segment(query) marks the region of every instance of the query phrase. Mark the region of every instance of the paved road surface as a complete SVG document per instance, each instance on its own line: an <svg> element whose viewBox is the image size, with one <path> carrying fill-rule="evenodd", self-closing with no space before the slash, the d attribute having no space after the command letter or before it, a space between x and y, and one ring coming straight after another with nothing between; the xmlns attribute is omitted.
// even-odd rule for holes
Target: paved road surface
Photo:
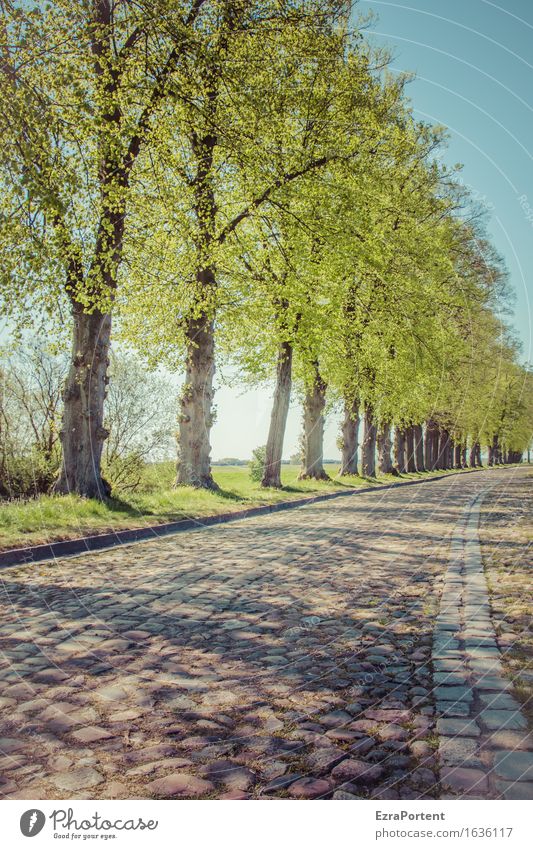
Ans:
<svg viewBox="0 0 533 849"><path fill-rule="evenodd" d="M493 470L327 501L288 511L183 533L167 539L0 573L0 791L6 798L279 798L447 798L455 796L533 798L533 756L525 722L500 673L498 656L477 546L477 496L492 486L500 487L502 500L525 469ZM489 662L490 701L483 704L482 669L473 660ZM476 607L473 632L466 621Z"/></svg>

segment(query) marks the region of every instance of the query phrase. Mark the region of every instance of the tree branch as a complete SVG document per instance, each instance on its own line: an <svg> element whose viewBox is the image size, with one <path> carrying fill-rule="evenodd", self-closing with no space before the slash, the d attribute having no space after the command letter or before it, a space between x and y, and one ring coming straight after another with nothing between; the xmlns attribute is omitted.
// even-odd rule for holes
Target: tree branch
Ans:
<svg viewBox="0 0 533 849"><path fill-rule="evenodd" d="M297 179L313 171L325 166L336 158L333 156L323 156L309 162L306 166L291 172L287 172L280 177L259 195L250 202L251 203L237 215L223 228L216 241L220 245L224 243L226 239L238 226L241 222L249 217L257 209L270 198L275 191L287 185Z"/></svg>
<svg viewBox="0 0 533 849"><path fill-rule="evenodd" d="M138 155L146 133L149 128L152 116L165 95L165 86L176 65L187 39L185 35L172 49L165 63L157 76L148 104L144 107L138 120L136 129L130 140L127 151L123 160L123 166L126 173L130 171ZM192 26L206 0L195 0L189 14L184 22L185 29Z"/></svg>

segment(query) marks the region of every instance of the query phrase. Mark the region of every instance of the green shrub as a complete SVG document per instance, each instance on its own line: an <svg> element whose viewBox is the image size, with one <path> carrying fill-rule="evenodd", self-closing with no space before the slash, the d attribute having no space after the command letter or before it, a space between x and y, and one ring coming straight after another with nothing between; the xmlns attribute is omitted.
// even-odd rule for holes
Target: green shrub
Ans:
<svg viewBox="0 0 533 849"><path fill-rule="evenodd" d="M0 497L8 499L25 498L31 498L48 492L58 474L59 458L56 454L51 458L36 448L27 453L19 454L12 453L3 457L0 470Z"/></svg>
<svg viewBox="0 0 533 849"><path fill-rule="evenodd" d="M249 465L249 474L252 481L257 482L261 481L264 473L266 458L266 446L261 446L252 451L252 458L248 465Z"/></svg>
<svg viewBox="0 0 533 849"><path fill-rule="evenodd" d="M128 491L135 491L139 489L143 480L146 467L146 461L140 452L133 451L123 456L115 456L106 461L105 458L102 466L103 476L110 484L113 492L117 494Z"/></svg>

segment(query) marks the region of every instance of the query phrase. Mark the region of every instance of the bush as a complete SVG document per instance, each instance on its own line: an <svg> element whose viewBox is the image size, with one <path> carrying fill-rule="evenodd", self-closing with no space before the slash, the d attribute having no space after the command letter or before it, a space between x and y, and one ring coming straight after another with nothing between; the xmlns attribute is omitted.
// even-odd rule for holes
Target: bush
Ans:
<svg viewBox="0 0 533 849"><path fill-rule="evenodd" d="M66 358L52 353L46 348L34 343L26 348L13 346L0 349L0 497L9 499L35 497L48 491L57 476L60 463L59 427L61 404L61 394L66 366Z"/></svg>
<svg viewBox="0 0 533 849"><path fill-rule="evenodd" d="M0 471L0 497L8 499L23 498L31 498L47 492L58 475L59 459L58 455L51 459L38 450L34 449L25 453L12 453L7 456L3 454Z"/></svg>
<svg viewBox="0 0 533 849"><path fill-rule="evenodd" d="M249 473L252 481L259 482L263 477L266 459L266 446L261 446L252 451L252 458L249 464Z"/></svg>
<svg viewBox="0 0 533 849"><path fill-rule="evenodd" d="M138 490L143 479L144 472L147 465L141 453L133 451L123 456L115 455L108 461L104 460L102 466L103 476L110 484L113 492L117 494L127 491L133 491Z"/></svg>

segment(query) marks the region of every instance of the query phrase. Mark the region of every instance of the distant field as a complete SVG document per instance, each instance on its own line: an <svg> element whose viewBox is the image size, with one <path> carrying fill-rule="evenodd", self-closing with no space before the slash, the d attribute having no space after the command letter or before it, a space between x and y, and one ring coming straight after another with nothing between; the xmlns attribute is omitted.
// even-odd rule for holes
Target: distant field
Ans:
<svg viewBox="0 0 533 849"><path fill-rule="evenodd" d="M283 490L264 489L250 479L247 466L213 466L214 477L220 488L218 492L199 491L189 487L172 488L175 471L173 462L165 462L146 467L140 491L125 494L105 504L75 496L44 496L28 501L4 502L0 504L0 550L32 544L72 538L89 534L166 522L188 517L202 517L287 500L318 493L385 483L399 480L391 475L372 480L354 476L337 478L338 465L325 465L331 481L298 481L299 466L293 465L282 465ZM422 473L401 476L406 479L427 476Z"/></svg>

